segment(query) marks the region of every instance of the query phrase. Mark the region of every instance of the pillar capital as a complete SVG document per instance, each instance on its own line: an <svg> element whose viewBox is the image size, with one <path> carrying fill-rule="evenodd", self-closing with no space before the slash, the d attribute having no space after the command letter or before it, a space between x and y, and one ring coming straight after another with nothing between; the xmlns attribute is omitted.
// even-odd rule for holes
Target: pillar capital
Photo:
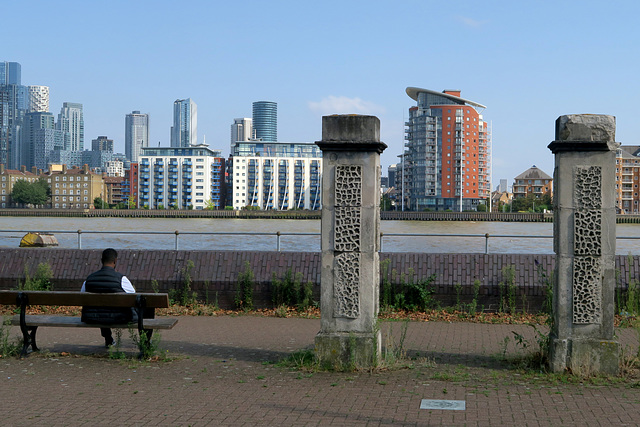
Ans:
<svg viewBox="0 0 640 427"><path fill-rule="evenodd" d="M351 114L349 115L334 115L322 117L322 140L315 142L322 151L340 151L373 152L381 153L387 148L386 144L380 141L380 122L378 118L373 116Z"/></svg>
<svg viewBox="0 0 640 427"><path fill-rule="evenodd" d="M586 114L561 115L556 121L555 140L549 144L548 148L555 154L559 152L576 151L614 151L618 148L620 144L615 142L615 131L616 121L614 116L608 115Z"/></svg>

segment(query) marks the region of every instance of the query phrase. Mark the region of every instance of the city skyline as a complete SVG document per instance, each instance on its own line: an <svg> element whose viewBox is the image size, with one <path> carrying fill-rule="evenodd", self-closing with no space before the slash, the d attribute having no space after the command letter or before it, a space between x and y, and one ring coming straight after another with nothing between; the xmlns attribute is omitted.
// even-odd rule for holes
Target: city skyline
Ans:
<svg viewBox="0 0 640 427"><path fill-rule="evenodd" d="M237 22L226 18L234 13L235 5L194 1L186 8L162 1L154 3L153 20L138 20L149 12L146 3L127 4L128 14L121 14L121 2L99 5L64 2L42 14L30 17L30 25L47 29L50 38L63 40L70 25L81 35L65 53L43 50L41 35L22 31L20 20L6 20L6 33L20 34L20 42L4 45L1 59L22 64L22 83L49 86L51 112L57 111L64 101L83 103L86 139L104 135L114 140L115 152L124 152L124 116L134 110L147 112L152 122L149 140L151 146L168 146L173 100L189 97L198 100L199 139L228 155L229 126L235 117L251 117L251 102L267 99L278 103L278 140L309 143L321 139L321 117L332 113L374 114L381 119L381 138L389 147L382 155L383 170L398 160L404 141L404 124L411 101L403 91L409 86L461 90L467 99L478 99L488 107L482 114L492 129L492 190L501 178L509 180L534 165L552 175L554 158L546 147L554 138L554 120L562 114L585 113L610 114L617 117L617 140L628 145L638 145L635 96L640 90L636 77L637 59L634 54L640 35L632 31L640 5L627 0L608 5L597 2L480 3L464 1L451 4L412 1L402 4L329 1L306 6L304 12L290 1L247 2L242 12L245 28L262 28L264 22L275 22L265 31L235 31ZM7 16L21 16L26 6L16 1L2 6ZM102 23L112 29L108 34L91 30ZM188 57L188 61L166 62L168 57ZM182 19L188 26L174 25Z"/></svg>

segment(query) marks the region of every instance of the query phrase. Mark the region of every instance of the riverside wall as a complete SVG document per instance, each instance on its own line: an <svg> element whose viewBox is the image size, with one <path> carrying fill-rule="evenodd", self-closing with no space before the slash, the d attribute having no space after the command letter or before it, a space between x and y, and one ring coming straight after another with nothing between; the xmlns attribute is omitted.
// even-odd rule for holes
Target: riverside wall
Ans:
<svg viewBox="0 0 640 427"><path fill-rule="evenodd" d="M321 219L320 211L296 210L281 211L277 210L185 210L105 209L34 209L11 208L9 209L0 209L0 217L25 216L58 217L90 217L143 218L228 218L251 219ZM380 211L381 220L434 221L480 221L503 222L553 222L553 214L547 213L503 212L436 212ZM640 223L640 215L617 214L617 223Z"/></svg>
<svg viewBox="0 0 640 427"><path fill-rule="evenodd" d="M295 273L301 273L303 282L313 282L315 300L319 298L321 256L318 252L188 251L158 250L120 250L117 269L129 277L139 292L153 292L156 280L159 291L164 292L182 288L190 260L194 266L190 273L192 282L191 287L203 300L217 301L221 308L233 308L238 276L248 264L255 276L254 300L257 307L271 307L271 282L274 275L280 278L290 269ZM469 302L473 297L473 285L477 279L481 284L478 305L486 310L496 310L500 294L500 283L506 280L503 274L505 267L513 266L517 288L516 303L530 311L540 310L545 298L545 281L548 281L554 268L555 256L546 254L474 254L381 253L381 283L388 280L395 285L408 280L422 280L434 274L434 297L444 305L455 304L459 293L462 302ZM89 250L42 248L19 248L15 249L0 249L0 289L14 289L25 279L25 270L32 276L38 264L47 263L52 269L54 290L78 290L87 275L100 267L101 250ZM628 280L640 280L640 256L616 256L616 270L619 274L618 291L626 291Z"/></svg>

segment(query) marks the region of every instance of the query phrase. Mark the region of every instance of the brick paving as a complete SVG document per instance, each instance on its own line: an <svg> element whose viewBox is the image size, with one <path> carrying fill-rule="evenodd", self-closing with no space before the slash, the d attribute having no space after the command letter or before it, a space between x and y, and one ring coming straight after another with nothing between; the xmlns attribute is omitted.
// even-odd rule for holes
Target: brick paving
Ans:
<svg viewBox="0 0 640 427"><path fill-rule="evenodd" d="M0 387L3 425L19 425L246 426L261 425L304 426L325 425L348 426L408 425L429 426L433 425L506 426L636 425L640 424L640 390L638 380L590 382L571 384L523 374L501 360L504 353L511 357L523 352L514 345L513 330L534 343L536 334L529 326L431 322L412 322L408 326L404 347L415 360L412 368L351 373L303 372L276 366L272 363L297 350L311 347L320 326L319 320L269 318L246 316L222 316L218 317L181 317L175 329L161 333L161 351L176 358L170 361L148 362L108 359L98 330L66 328L44 328L39 331L39 344L44 352L21 359L0 359ZM464 400L466 410L420 410L421 399ZM625 329L618 331L619 342L631 352L638 351L636 331ZM399 340L402 335L403 322L388 322L383 325L383 336ZM123 349L135 356L134 346L126 330L123 339Z"/></svg>

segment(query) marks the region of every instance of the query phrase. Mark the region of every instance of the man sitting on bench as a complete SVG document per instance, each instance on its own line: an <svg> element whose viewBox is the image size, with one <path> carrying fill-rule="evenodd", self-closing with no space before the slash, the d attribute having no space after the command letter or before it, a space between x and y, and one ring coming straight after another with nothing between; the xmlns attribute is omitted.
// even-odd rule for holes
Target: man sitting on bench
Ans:
<svg viewBox="0 0 640 427"><path fill-rule="evenodd" d="M117 250L110 248L103 250L101 261L103 265L101 269L89 275L83 284L81 290L83 292L108 293L136 293L135 289L127 277L115 270L117 259ZM123 324L137 321L137 314L134 308L120 308L98 307L87 306L82 308L82 321L86 323L103 324ZM105 339L105 345L107 348L115 343L110 328L100 328L102 337Z"/></svg>

